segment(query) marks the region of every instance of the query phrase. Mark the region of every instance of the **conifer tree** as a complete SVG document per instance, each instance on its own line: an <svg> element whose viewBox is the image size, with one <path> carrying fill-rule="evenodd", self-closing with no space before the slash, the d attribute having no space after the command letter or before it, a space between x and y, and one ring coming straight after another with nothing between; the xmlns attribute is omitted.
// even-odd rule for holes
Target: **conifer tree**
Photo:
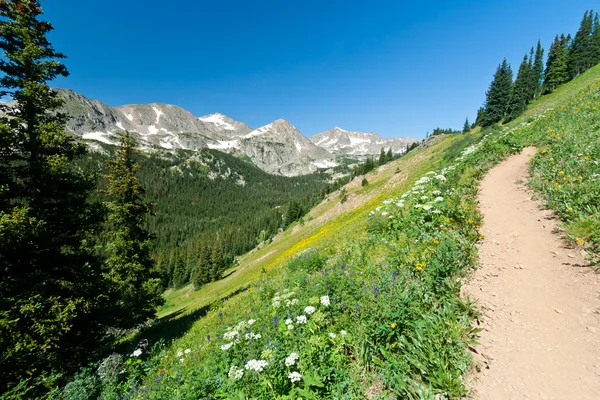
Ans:
<svg viewBox="0 0 600 400"><path fill-rule="evenodd" d="M482 126L483 121L484 119L485 111L485 107L480 107L477 112L476 119L474 125L477 126Z"/></svg>
<svg viewBox="0 0 600 400"><path fill-rule="evenodd" d="M574 78L594 65L594 53L592 44L593 18L593 11L586 11L580 25L580 27L573 40L569 54L568 66L570 79Z"/></svg>
<svg viewBox="0 0 600 400"><path fill-rule="evenodd" d="M541 45L541 43L538 39L538 41L533 62L530 68L530 76L531 82L532 92L527 100L529 101L538 97L541 95L541 90L543 81L544 73L544 67L543 60L544 50Z"/></svg>
<svg viewBox="0 0 600 400"><path fill-rule="evenodd" d="M565 37L563 33L560 37L557 35L549 50L544 77L543 89L543 93L550 93L556 89L559 86L565 83L569 80L568 61L568 49L570 41L570 37Z"/></svg>
<svg viewBox="0 0 600 400"><path fill-rule="evenodd" d="M93 355L110 320L110 315L101 311L106 307L103 298L104 286L99 261L93 254L90 243L94 242L91 233L98 226L101 216L87 199L96 182L71 164L74 157L85 153L85 148L64 131L66 116L58 112L63 102L47 84L55 78L68 76L68 71L60 60L66 57L56 51L45 36L53 29L51 24L39 20L42 11L38 0L0 1L0 96L10 96L15 103L1 105L4 115L0 119L0 262L2 269L0 279L0 355L3 373L0 392L15 390L14 383L26 377L34 378L53 370L57 372L68 370ZM40 397L40 388L32 388L25 398Z"/></svg>
<svg viewBox="0 0 600 400"><path fill-rule="evenodd" d="M508 106L506 118L506 122L513 120L517 117L524 111L528 101L529 92L531 85L531 75L535 72L530 70L530 64L527 55L525 55L520 66L514 83L512 89L511 97Z"/></svg>
<svg viewBox="0 0 600 400"><path fill-rule="evenodd" d="M468 117L467 117L464 124L463 129L463 133L468 133L471 129L471 127L469 123Z"/></svg>
<svg viewBox="0 0 600 400"><path fill-rule="evenodd" d="M386 155L386 159L388 162L393 160L393 154L391 146L390 147Z"/></svg>
<svg viewBox="0 0 600 400"><path fill-rule="evenodd" d="M382 146L380 153L379 160L379 165L382 165L386 163L386 155L385 150Z"/></svg>
<svg viewBox="0 0 600 400"><path fill-rule="evenodd" d="M600 18L597 12L594 17L593 24L593 31L591 39L592 53L593 53L592 60L592 65L596 65L596 64L600 63Z"/></svg>
<svg viewBox="0 0 600 400"><path fill-rule="evenodd" d="M154 316L156 307L163 303L162 292L158 275L154 271L154 264L150 256L150 236L143 226L146 216L151 212L151 204L144 202L142 198L144 192L136 175L139 169L133 158L136 152L134 141L126 131L120 141L120 146L114 160L107 162L108 173L105 177L107 184L106 194L110 200L105 203L109 212L107 220L108 231L107 236L107 269L106 276L111 284L111 292L117 318L117 325L124 328L129 328L145 321Z"/></svg>
<svg viewBox="0 0 600 400"><path fill-rule="evenodd" d="M504 117L507 111L508 105L510 98L512 87L512 71L508 63L505 58L498 67L486 95L485 112L482 121L482 126L485 127L501 121Z"/></svg>

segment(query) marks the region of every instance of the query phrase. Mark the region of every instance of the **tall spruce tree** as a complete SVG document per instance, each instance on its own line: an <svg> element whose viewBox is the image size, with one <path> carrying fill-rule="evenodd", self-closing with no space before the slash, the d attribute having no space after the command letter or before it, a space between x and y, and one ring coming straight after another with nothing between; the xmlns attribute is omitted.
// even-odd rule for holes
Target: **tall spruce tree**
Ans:
<svg viewBox="0 0 600 400"><path fill-rule="evenodd" d="M600 18L598 13L594 14L593 27L593 31L591 39L592 53L593 53L592 60L593 65L600 63Z"/></svg>
<svg viewBox="0 0 600 400"><path fill-rule="evenodd" d="M92 255L92 231L99 226L101 216L87 199L97 183L72 165L73 158L84 153L86 149L64 130L66 116L59 112L62 102L47 84L55 78L68 76L68 71L60 60L66 57L56 51L45 36L53 29L51 24L38 20L42 12L39 0L0 1L0 72L0 96L11 96L15 102L2 105L3 115L0 119L0 261L3 270L0 279L0 356L3 372L0 392L18 392L17 381L32 377L32 386L25 398L41 397L41 386L36 386L36 377L48 374L51 369L57 372L66 371L94 355L93 350L101 343L110 315L101 311L106 309L104 281L101 273L99 260Z"/></svg>
<svg viewBox="0 0 600 400"><path fill-rule="evenodd" d="M568 57L570 37L565 37L563 33L560 37L557 35L549 50L544 76L543 93L550 93L553 91L559 86L565 83L569 80Z"/></svg>
<svg viewBox="0 0 600 400"><path fill-rule="evenodd" d="M528 99L532 81L531 76L535 72L530 69L531 67L527 55L525 55L521 63L514 83L512 89L511 97L508 106L506 118L506 122L513 120L521 114L525 109L529 99Z"/></svg>
<svg viewBox="0 0 600 400"><path fill-rule="evenodd" d="M474 125L477 126L482 126L485 115L485 107L480 107L477 112L476 119Z"/></svg>
<svg viewBox="0 0 600 400"><path fill-rule="evenodd" d="M110 296L113 304L115 304L114 313L116 325L123 328L129 328L145 321L155 315L156 308L164 302L161 293L160 279L154 271L154 263L150 256L150 236L143 226L146 218L151 210L151 204L144 202L142 198L144 192L136 175L140 166L134 162L135 144L128 131L121 137L120 146L114 160L106 162L108 171L105 177L107 184L105 192L108 197L106 204L109 214L107 220L107 244L106 277L111 284Z"/></svg>
<svg viewBox="0 0 600 400"><path fill-rule="evenodd" d="M506 114L512 89L512 70L505 58L495 72L494 77L486 94L485 112L481 122L483 127L489 126L502 120Z"/></svg>
<svg viewBox="0 0 600 400"><path fill-rule="evenodd" d="M586 11L580 25L580 27L573 40L569 54L568 66L570 78L572 79L584 72L592 66L594 65L594 53L592 44L593 22L593 11Z"/></svg>
<svg viewBox="0 0 600 400"><path fill-rule="evenodd" d="M544 50L539 40L538 41L533 62L530 68L530 76L532 92L527 100L527 102L538 97L542 94L541 93L544 75L544 66L543 62Z"/></svg>
<svg viewBox="0 0 600 400"><path fill-rule="evenodd" d="M463 129L463 133L468 133L471 129L471 125L469 123L468 117L467 117L464 124Z"/></svg>

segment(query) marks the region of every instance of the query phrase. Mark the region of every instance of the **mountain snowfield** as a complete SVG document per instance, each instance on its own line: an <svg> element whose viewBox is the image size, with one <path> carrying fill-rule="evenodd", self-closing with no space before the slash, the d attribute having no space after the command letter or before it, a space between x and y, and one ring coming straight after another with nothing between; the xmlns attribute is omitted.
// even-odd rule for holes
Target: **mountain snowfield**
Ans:
<svg viewBox="0 0 600 400"><path fill-rule="evenodd" d="M244 123L236 121L220 113L216 113L198 117L178 106L160 103L146 104L133 104L116 107L111 107L99 101L89 99L71 90L65 89L56 89L66 101L62 110L70 117L67 126L68 130L84 139L110 144L117 144L119 132L128 131L133 134L142 150L148 151L161 149L172 150L180 149L196 151L207 148L220 150L240 157L248 157L257 166L267 172L287 176L293 176L311 173L321 168L331 168L337 166L335 159L338 155L362 156L378 154L382 148L389 149L396 153L403 153L409 145L417 140L409 138L385 139L374 133L349 132L337 127L316 135L309 139L302 135L297 128L285 120L279 119L254 130Z"/></svg>
<svg viewBox="0 0 600 400"><path fill-rule="evenodd" d="M393 153L402 153L406 151L406 147L418 140L408 137L404 137L389 139L385 139L375 133L350 132L338 127L332 129L312 136L310 140L317 145L324 148L333 154L362 156L378 154L383 147L386 151L391 147Z"/></svg>

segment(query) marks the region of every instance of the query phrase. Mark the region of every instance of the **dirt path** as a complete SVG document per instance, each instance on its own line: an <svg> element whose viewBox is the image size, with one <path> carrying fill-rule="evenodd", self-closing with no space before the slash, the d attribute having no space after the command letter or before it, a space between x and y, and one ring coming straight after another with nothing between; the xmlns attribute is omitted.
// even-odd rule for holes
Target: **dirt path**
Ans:
<svg viewBox="0 0 600 400"><path fill-rule="evenodd" d="M552 399L569 400L600 399L600 277L587 267L580 250L566 248L564 242L552 232L557 223L551 212L540 209L520 182L528 178L527 162L536 150L528 147L522 154L513 156L490 171L480 186L480 204L484 219L482 231L485 238L480 247L480 267L465 288L468 295L479 302L483 315L479 325L483 329L475 358L480 364L482 371L473 375L469 383L475 399Z"/></svg>

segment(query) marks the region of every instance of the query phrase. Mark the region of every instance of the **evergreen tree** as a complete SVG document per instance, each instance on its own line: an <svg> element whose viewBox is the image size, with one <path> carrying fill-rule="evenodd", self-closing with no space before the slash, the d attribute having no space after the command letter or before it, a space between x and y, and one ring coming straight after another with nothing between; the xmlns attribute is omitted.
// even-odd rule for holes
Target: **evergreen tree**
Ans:
<svg viewBox="0 0 600 400"><path fill-rule="evenodd" d="M361 182L361 186L366 187L364 186L368 186L369 183L368 182L367 178L363 176L363 178Z"/></svg>
<svg viewBox="0 0 600 400"><path fill-rule="evenodd" d="M390 147L386 155L386 159L389 163L389 161L393 161L394 158L391 146Z"/></svg>
<svg viewBox="0 0 600 400"><path fill-rule="evenodd" d="M100 345L111 316L101 311L107 308L103 300L104 284L99 261L92 253L92 230L98 227L101 216L87 200L96 182L71 164L74 157L85 153L85 148L64 132L66 117L59 112L62 102L49 87L47 81L68 76L67 68L59 61L65 57L54 49L45 36L53 29L51 24L39 20L42 11L38 0L0 1L0 96L10 96L16 103L2 105L3 115L0 119L0 261L3 270L0 279L0 356L3 371L0 392L17 391L14 387L16 382L26 377L35 378L52 370L56 372L65 371L94 356L94 350ZM28 398L42 397L38 386L26 394Z"/></svg>
<svg viewBox="0 0 600 400"><path fill-rule="evenodd" d="M482 126L485 127L501 121L504 117L507 111L508 105L510 98L512 87L512 71L505 58L498 67L493 80L490 85L489 89L486 94L485 112L482 121Z"/></svg>
<svg viewBox="0 0 600 400"><path fill-rule="evenodd" d="M469 124L468 117L467 117L464 124L463 129L463 133L468 133L471 129L471 125Z"/></svg>
<svg viewBox="0 0 600 400"><path fill-rule="evenodd" d="M511 97L508 106L506 118L506 122L513 120L521 114L525 109L527 105L531 80L531 76L535 72L530 70L530 64L527 55L525 55L520 66L514 83L512 89Z"/></svg>
<svg viewBox="0 0 600 400"><path fill-rule="evenodd" d="M161 293L160 280L154 270L154 263L150 257L150 236L143 227L146 217L150 212L151 205L142 201L143 190L136 175L140 166L134 162L135 142L127 131L120 140L120 146L115 159L107 163L108 173L105 177L107 184L106 193L109 199L106 203L109 214L108 219L106 277L111 283L111 293L115 306L115 315L118 315L118 327L130 328L154 316L156 307L164 303Z"/></svg>
<svg viewBox="0 0 600 400"><path fill-rule="evenodd" d="M580 25L580 27L573 40L569 54L568 67L571 80L594 65L594 51L592 43L593 17L593 11L586 11Z"/></svg>
<svg viewBox="0 0 600 400"><path fill-rule="evenodd" d="M485 117L485 107L480 107L477 112L476 119L474 125L477 126L482 126L483 121Z"/></svg>
<svg viewBox="0 0 600 400"><path fill-rule="evenodd" d="M386 155L385 150L382 146L380 153L379 160L379 164L380 166L386 163Z"/></svg>
<svg viewBox="0 0 600 400"><path fill-rule="evenodd" d="M543 60L544 50L541 45L541 43L538 39L538 41L533 62L530 67L530 76L532 92L527 99L527 103L531 100L540 96L543 81L544 73L544 67Z"/></svg>
<svg viewBox="0 0 600 400"><path fill-rule="evenodd" d="M568 49L570 40L562 34L560 37L557 35L549 50L544 77L543 89L543 93L550 93L556 89L559 86L567 82L569 78L568 65Z"/></svg>
<svg viewBox="0 0 600 400"><path fill-rule="evenodd" d="M593 66L600 63L600 18L597 12L594 17L593 24L593 31L591 39L591 44L592 48L591 50L593 55L591 61Z"/></svg>
<svg viewBox="0 0 600 400"><path fill-rule="evenodd" d="M210 277L211 281L215 281L221 278L222 273L225 267L224 261L222 257L221 246L217 241L212 249L211 260L211 267L212 265Z"/></svg>

